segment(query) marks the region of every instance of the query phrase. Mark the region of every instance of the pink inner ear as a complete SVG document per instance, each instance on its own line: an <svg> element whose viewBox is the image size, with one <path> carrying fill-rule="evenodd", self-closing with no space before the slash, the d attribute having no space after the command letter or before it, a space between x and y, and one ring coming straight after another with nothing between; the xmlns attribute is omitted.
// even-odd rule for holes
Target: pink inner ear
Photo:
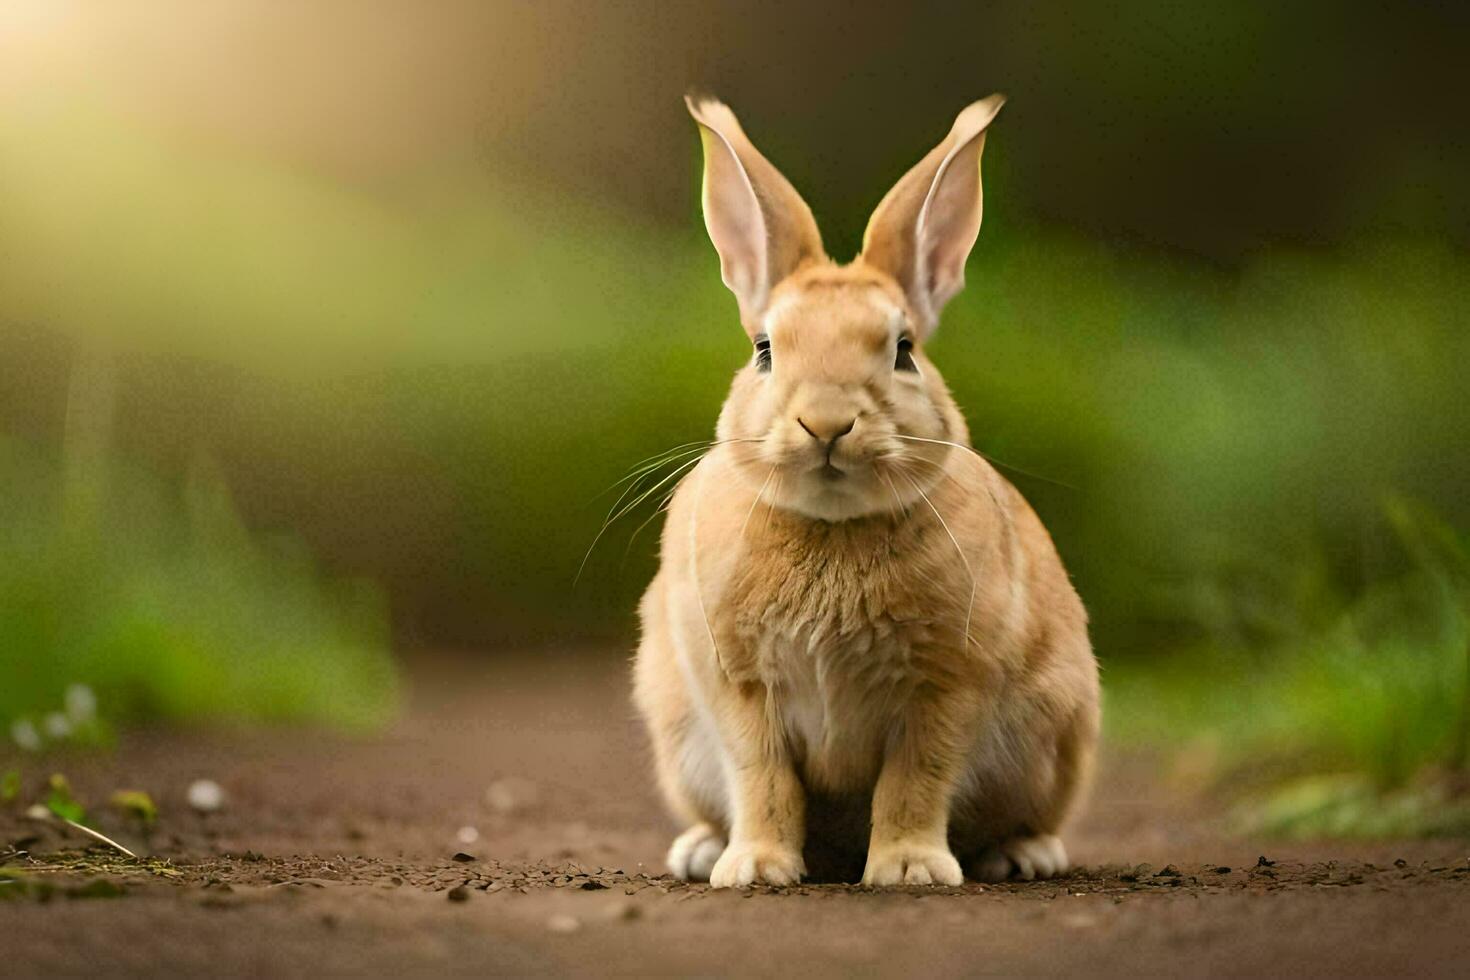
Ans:
<svg viewBox="0 0 1470 980"><path fill-rule="evenodd" d="M721 258L722 279L744 305L754 297L763 278L765 239L764 227L757 212L753 221L750 215L741 215L739 202L713 205L722 212L719 217L711 216L709 223L711 237Z"/></svg>
<svg viewBox="0 0 1470 980"><path fill-rule="evenodd" d="M936 257L932 262L926 285L931 298L930 302L937 312L938 308L952 293L951 285L952 274L945 260Z"/></svg>
<svg viewBox="0 0 1470 980"><path fill-rule="evenodd" d="M864 256L870 264L891 274L904 288L925 334L933 328L945 303L964 285L964 266L979 231L982 206L980 163L987 128L1004 102L1004 96L994 95L969 105L959 114L948 136L913 166L884 197L870 220L864 239Z"/></svg>
<svg viewBox="0 0 1470 980"><path fill-rule="evenodd" d="M965 263L977 237L981 220L981 186L979 174L979 155L983 142L983 135L959 150L939 174L924 213L919 249L930 306L936 316L944 304L963 287Z"/></svg>
<svg viewBox="0 0 1470 980"><path fill-rule="evenodd" d="M735 295L745 321L757 315L765 290L767 238L765 222L747 174L723 136L706 129L705 138L707 161L704 189L704 204L706 227L720 258L722 279Z"/></svg>
<svg viewBox="0 0 1470 980"><path fill-rule="evenodd" d="M974 239L965 244L944 236L931 251L928 260L928 289L932 304L936 311L964 286L964 266Z"/></svg>

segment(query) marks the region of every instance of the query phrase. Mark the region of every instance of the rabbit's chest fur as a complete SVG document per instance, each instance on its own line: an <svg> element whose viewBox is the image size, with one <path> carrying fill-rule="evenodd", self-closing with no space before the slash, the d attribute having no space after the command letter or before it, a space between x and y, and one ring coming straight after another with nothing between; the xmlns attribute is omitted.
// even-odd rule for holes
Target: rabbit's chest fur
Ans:
<svg viewBox="0 0 1470 980"><path fill-rule="evenodd" d="M771 691L784 732L810 786L841 793L870 789L881 766L884 745L896 717L916 684L937 681L952 665L941 665L941 650L953 652L963 608L950 608L945 589L936 589L934 570L920 567L908 556L926 554L924 525L896 526L886 520L800 526L748 554L719 608L722 630L733 641L724 665L733 677L759 681Z"/></svg>

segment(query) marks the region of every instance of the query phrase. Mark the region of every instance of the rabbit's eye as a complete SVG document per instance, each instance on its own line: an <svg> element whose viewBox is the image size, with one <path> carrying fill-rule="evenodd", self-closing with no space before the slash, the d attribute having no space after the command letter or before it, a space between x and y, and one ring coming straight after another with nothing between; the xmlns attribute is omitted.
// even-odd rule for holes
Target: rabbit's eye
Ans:
<svg viewBox="0 0 1470 980"><path fill-rule="evenodd" d="M770 372L772 361L770 339L763 334L756 337L754 342L757 371Z"/></svg>
<svg viewBox="0 0 1470 980"><path fill-rule="evenodd" d="M913 343L908 337L900 337L897 344L895 367L896 370L915 372L918 370L912 355Z"/></svg>

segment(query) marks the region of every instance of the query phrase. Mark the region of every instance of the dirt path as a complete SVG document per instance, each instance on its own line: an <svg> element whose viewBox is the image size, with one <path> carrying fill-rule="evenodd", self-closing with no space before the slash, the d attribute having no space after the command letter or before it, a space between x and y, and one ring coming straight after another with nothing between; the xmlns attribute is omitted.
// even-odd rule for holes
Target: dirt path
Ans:
<svg viewBox="0 0 1470 980"><path fill-rule="evenodd" d="M1180 801L1136 764L1109 763L1071 843L1083 870L1060 882L871 893L831 884L753 893L716 892L663 878L660 859L672 830L657 804L618 658L537 654L519 662L437 663L416 671L411 711L389 734L364 741L282 732L229 735L131 734L109 755L45 761L68 774L82 799L100 800L120 787L149 790L163 809L157 829L145 839L100 809L93 820L169 864L160 875L102 863L97 851L78 862L74 843L7 812L0 816L0 853L19 840L29 853L0 861L28 872L0 905L4 971L17 976L109 973L264 974L831 973L876 975L1003 973L1171 974L1462 973L1470 947L1470 841L1326 845L1231 840L1220 834L1214 812ZM226 807L206 817L187 810L184 789L196 778L216 779L229 793Z"/></svg>

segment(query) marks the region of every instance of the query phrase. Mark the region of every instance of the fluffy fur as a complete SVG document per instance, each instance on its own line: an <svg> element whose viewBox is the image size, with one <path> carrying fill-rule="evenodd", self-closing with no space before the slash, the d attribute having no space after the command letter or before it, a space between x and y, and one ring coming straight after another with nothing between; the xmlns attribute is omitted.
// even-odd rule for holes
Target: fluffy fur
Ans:
<svg viewBox="0 0 1470 980"><path fill-rule="evenodd" d="M712 448L674 492L663 534L661 568L640 604L643 634L635 665L635 700L651 735L662 792L686 827L667 855L673 874L722 886L793 883L819 855L866 854L861 880L870 885L959 883L965 871L983 880L1054 875L1068 866L1058 834L1091 770L1099 724L1098 681L1083 609L1044 527L1016 490L970 448L966 424L923 346L946 300L957 291L980 223L980 157L986 130L1002 104L996 96L966 108L945 140L900 181L874 213L860 258L842 267L826 258L811 214L792 187L754 148L727 107L707 100L689 104L705 138L705 219L748 335L770 344L769 370L756 357L736 374Z"/></svg>

